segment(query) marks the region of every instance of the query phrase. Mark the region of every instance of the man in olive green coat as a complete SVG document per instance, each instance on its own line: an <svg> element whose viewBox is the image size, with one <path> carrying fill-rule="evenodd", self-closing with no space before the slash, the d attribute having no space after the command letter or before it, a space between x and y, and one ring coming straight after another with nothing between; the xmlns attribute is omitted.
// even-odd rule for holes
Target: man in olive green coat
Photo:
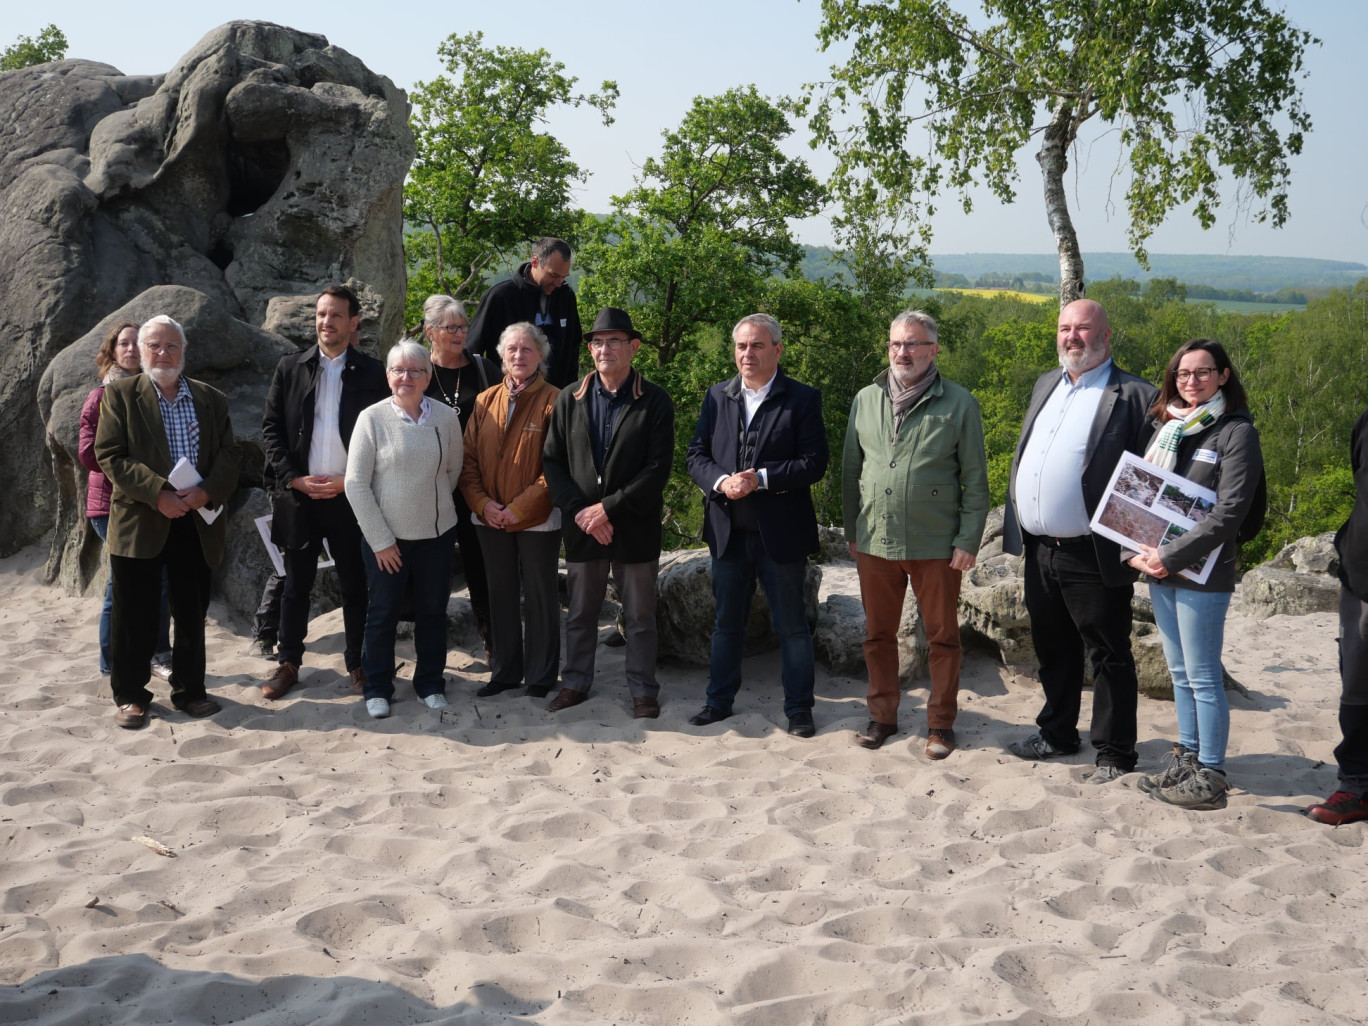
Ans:
<svg viewBox="0 0 1368 1026"><path fill-rule="evenodd" d="M875 750L897 731L899 688L897 632L908 581L916 595L930 646L931 695L927 705L928 731L925 753L931 759L945 759L953 750L961 656L957 609L962 573L974 567L990 505L982 425L978 403L967 390L940 377L934 361L939 351L936 322L924 312L910 310L897 315L889 331L889 368L856 395L851 409L844 446L842 489L844 524L848 545L857 562L867 629L863 647L869 675L868 704L872 721L856 743Z"/></svg>
<svg viewBox="0 0 1368 1026"><path fill-rule="evenodd" d="M172 704L193 718L213 715L221 706L206 695L204 626L210 597L211 570L223 560L226 529L223 507L238 483L240 456L224 395L210 386L182 375L187 341L179 323L162 314L144 324L138 334L143 374L106 385L95 441L95 456L113 488L107 538L113 594L110 674L118 726L133 729L146 725L152 694L147 688L159 614L162 573L165 568L174 628Z"/></svg>

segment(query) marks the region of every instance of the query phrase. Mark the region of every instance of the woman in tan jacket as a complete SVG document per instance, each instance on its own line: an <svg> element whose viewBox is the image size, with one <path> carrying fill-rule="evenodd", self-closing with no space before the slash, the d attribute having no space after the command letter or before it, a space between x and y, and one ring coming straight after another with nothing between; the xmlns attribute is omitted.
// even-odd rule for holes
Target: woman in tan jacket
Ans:
<svg viewBox="0 0 1368 1026"><path fill-rule="evenodd" d="M504 381L478 395L464 435L464 467L458 484L477 529L488 577L492 648L491 681L476 693L486 697L527 684L528 695L543 698L557 683L559 663L559 606L556 569L560 542L560 512L553 506L542 468L542 448L558 389L546 382L544 374L551 347L544 333L530 323L520 321L503 330L497 349L503 365ZM520 596L525 600L526 628L520 615Z"/></svg>

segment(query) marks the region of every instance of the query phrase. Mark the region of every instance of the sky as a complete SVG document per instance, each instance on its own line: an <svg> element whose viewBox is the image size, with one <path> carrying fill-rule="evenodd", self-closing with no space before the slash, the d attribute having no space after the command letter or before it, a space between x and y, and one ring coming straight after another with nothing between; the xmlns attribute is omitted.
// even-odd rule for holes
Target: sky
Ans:
<svg viewBox="0 0 1368 1026"><path fill-rule="evenodd" d="M69 39L68 55L110 63L127 74L163 73L211 29L230 19L262 19L323 35L402 88L444 73L436 49L447 35L482 30L486 44L546 49L587 91L612 78L621 89L614 124L606 129L590 111L554 111L546 126L592 176L577 195L578 206L606 213L611 196L627 191L641 162L659 152L661 131L677 126L693 99L751 83L768 96L798 95L804 83L822 80L836 55L818 51L819 0L695 0L669 5L640 0L580 0L574 3L407 0L403 3L236 0L205 6L159 0L124 6L87 0L65 0L49 9L9 3L0 15L0 46L56 22ZM1224 205L1213 230L1203 232L1187 209L1175 210L1149 242L1150 253L1170 253L1317 257L1368 263L1368 137L1363 110L1368 74L1361 43L1368 35L1368 4L1360 0L1284 0L1290 20L1323 40L1306 55L1305 103L1315 126L1292 165L1291 220L1281 231L1255 224ZM976 194L971 215L950 197L941 197L931 252L1050 253L1055 248L1047 226L1033 146L1017 160L1021 178L1017 201L1006 206L988 193ZM1123 196L1126 185L1114 134L1089 122L1071 164L1070 208L1085 253L1127 250ZM830 171L831 157L808 149L806 127L798 123L786 151L806 158L819 177ZM820 216L798 226L800 240L818 245L831 243L829 222Z"/></svg>

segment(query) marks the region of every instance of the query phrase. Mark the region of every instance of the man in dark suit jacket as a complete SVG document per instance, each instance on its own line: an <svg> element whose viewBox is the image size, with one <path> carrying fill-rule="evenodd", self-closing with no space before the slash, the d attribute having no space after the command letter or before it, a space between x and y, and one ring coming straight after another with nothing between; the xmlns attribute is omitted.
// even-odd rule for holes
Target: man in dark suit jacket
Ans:
<svg viewBox="0 0 1368 1026"><path fill-rule="evenodd" d="M819 547L816 519L809 488L825 475L829 453L818 390L789 379L778 365L782 351L780 323L766 313L743 317L732 331L738 376L709 388L687 454L688 472L706 496L704 533L712 556L712 579L716 608L706 705L689 723L704 726L729 717L740 684L746 622L757 578L764 590L781 646L781 671L789 733L804 738L815 734L813 716L814 664L811 635L803 603L807 556Z"/></svg>
<svg viewBox="0 0 1368 1026"><path fill-rule="evenodd" d="M311 593L323 539L327 538L341 587L345 638L344 657L354 694L362 691L361 654L368 595L360 531L344 491L347 446L360 411L390 396L383 364L349 345L359 325L360 304L355 294L344 285L331 285L322 291L316 304L317 345L280 361L268 391L263 422L264 451L278 486L273 495L272 541L283 549L286 577L281 603L276 671L261 688L264 698L281 698L296 683L304 652Z"/></svg>
<svg viewBox="0 0 1368 1026"><path fill-rule="evenodd" d="M162 574L165 569L174 624L172 704L195 718L212 715L222 707L206 695L204 624L210 598L211 570L222 561L227 519L219 515L209 524L199 510L221 510L238 483L240 456L223 393L182 375L186 342L181 325L162 314L143 325L138 338L144 374L110 383L104 391L94 454L113 489L107 538L113 593L110 674L118 725L131 729L145 725L152 696L147 687L160 614ZM199 483L178 489L167 480L182 457L200 478Z"/></svg>
<svg viewBox="0 0 1368 1026"><path fill-rule="evenodd" d="M1036 720L1039 732L1008 746L1014 756L1037 760L1073 755L1082 747L1078 731L1085 653L1093 674L1092 742L1098 768L1086 778L1103 784L1135 769L1137 682L1130 641L1134 572L1122 561L1118 544L1090 533L1089 524L1120 457L1126 451L1139 453L1146 415L1158 392L1152 385L1111 363L1111 331L1104 309L1094 301L1080 300L1067 305L1059 314L1057 347L1063 372L1049 371L1035 385L1011 469L1004 530L1004 550L1025 556L1025 596L1046 704Z"/></svg>

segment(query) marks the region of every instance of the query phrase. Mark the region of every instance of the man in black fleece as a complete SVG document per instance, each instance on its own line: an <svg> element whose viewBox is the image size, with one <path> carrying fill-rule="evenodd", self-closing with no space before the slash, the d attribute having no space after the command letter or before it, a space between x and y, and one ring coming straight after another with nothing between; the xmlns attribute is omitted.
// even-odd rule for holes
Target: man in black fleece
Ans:
<svg viewBox="0 0 1368 1026"><path fill-rule="evenodd" d="M578 361L582 335L575 293L566 282L571 266L572 253L568 244L560 238L544 237L534 243L530 261L521 265L510 279L493 285L481 299L470 327L466 345L468 351L484 356L498 363L497 344L502 331L512 323L531 322L545 333L551 344L551 354L547 362L546 381L560 389L578 379Z"/></svg>

